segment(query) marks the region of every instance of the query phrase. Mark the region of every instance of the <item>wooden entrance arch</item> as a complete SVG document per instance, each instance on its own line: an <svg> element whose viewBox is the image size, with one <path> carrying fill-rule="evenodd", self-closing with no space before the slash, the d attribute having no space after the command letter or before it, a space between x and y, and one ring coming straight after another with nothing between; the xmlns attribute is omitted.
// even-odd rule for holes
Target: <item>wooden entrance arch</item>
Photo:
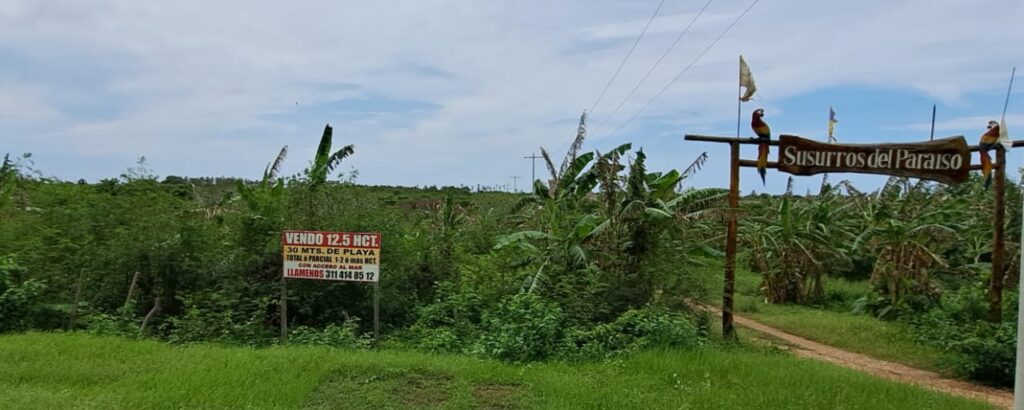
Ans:
<svg viewBox="0 0 1024 410"><path fill-rule="evenodd" d="M728 200L730 210L727 225L726 257L724 271L724 287L722 307L722 321L723 335L728 338L735 335L733 320L736 254L737 250L737 227L739 203L739 167L757 167L756 160L740 159L740 144L756 145L764 142L754 138L743 138L686 134L683 138L687 141L697 141L730 144L730 179ZM1002 300L1005 258L1005 173L1006 151L1000 147L995 149L996 159L993 165L994 177L993 187L995 195L992 264L992 271L989 289L989 321L999 322L1002 317ZM766 168L777 169L796 174L807 175L819 172L844 172L882 174L909 177L919 177L946 183L956 183L960 179L955 176L948 179L936 176L934 172L916 172L903 169L884 167L869 168L837 165L824 170L804 170L798 173L794 172L791 164L784 164L780 167L779 161L769 161ZM878 147L888 149L912 149L921 152L929 152L928 143L915 144L833 145L833 152L848 152L867 147ZM964 171L980 170L982 165L972 164L969 160L963 165ZM971 153L981 150L977 145L966 146L969 159ZM797 136L784 134L779 137L784 140L803 139ZM780 143L776 138L768 141L771 146L779 147ZM1024 141L1012 141L1012 147L1024 146ZM963 139L963 136L955 136L945 140ZM779 158L782 159L782 153L778 152Z"/></svg>

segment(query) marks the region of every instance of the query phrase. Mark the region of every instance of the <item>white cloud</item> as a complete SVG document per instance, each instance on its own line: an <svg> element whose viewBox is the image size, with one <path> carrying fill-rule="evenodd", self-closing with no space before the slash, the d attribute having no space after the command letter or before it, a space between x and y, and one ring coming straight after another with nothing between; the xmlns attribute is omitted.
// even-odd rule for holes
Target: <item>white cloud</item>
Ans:
<svg viewBox="0 0 1024 410"><path fill-rule="evenodd" d="M0 8L0 49L66 65L65 70L93 69L105 73L100 87L127 100L114 118L76 118L52 134L60 144L23 145L45 164L45 151L61 146L69 154L121 159L120 168L141 154L160 164L160 156L191 156L189 168L158 170L163 173L255 175L282 144L292 145L292 170L303 168L324 122L335 124L339 142L358 145L350 163L360 169L363 182L401 184L485 183L528 171L528 162L520 159L540 145L555 149L573 134L573 120L597 95L657 3L609 0L593 2L486 2L455 0L384 2L333 2L207 1L149 2L110 0L98 2L6 0ZM866 85L915 89L954 104L968 91L990 91L1005 87L1006 68L1021 59L1022 32L1016 25L1024 15L1024 4L1013 0L987 2L986 6L962 1L914 1L807 2L791 1L762 2L685 77L644 113L644 118L673 118L679 128L711 129L734 118L736 55L743 53L755 71L764 107L778 106L788 97L829 86ZM668 82L749 3L715 2L648 82L596 138L611 131ZM703 4L669 2L591 120L600 123ZM440 108L421 118L390 127L387 114L340 124L344 118L303 119L291 115L301 109L364 94L428 102ZM0 88L0 117L34 121L61 115L58 79L41 75L16 88ZM0 68L0 85L14 82Z"/></svg>
<svg viewBox="0 0 1024 410"><path fill-rule="evenodd" d="M0 124L7 123L14 123L29 124L60 119L62 114L47 103L46 89L42 86L19 84L0 79Z"/></svg>
<svg viewBox="0 0 1024 410"><path fill-rule="evenodd" d="M985 132L988 122L992 120L999 121L1000 117L986 116L963 116L940 121L936 121L935 126L936 131L952 131L954 132L973 131L979 136ZM1024 114L1008 114L1006 117L1007 128L1012 130L1017 127L1024 127ZM891 129L922 131L927 131L931 129L931 123L922 122L893 127ZM1016 139L1024 139L1024 137L1016 137ZM972 134L968 136L976 136Z"/></svg>

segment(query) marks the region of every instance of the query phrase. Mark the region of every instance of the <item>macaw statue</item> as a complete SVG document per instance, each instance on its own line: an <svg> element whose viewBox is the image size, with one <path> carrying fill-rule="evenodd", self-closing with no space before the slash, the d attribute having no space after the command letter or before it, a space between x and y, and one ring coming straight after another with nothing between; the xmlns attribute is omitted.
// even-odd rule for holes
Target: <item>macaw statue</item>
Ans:
<svg viewBox="0 0 1024 410"><path fill-rule="evenodd" d="M758 148L757 169L762 179L762 183L765 183L767 163L769 152L769 143L771 136L770 127L763 120L764 110L759 108L753 112L751 123L751 127L760 142Z"/></svg>
<svg viewBox="0 0 1024 410"><path fill-rule="evenodd" d="M993 164L989 151L993 149L999 148L1000 128L1000 124L995 121L989 121L986 132L981 135L979 143L979 151L982 168L982 175L984 179L986 189L991 185Z"/></svg>

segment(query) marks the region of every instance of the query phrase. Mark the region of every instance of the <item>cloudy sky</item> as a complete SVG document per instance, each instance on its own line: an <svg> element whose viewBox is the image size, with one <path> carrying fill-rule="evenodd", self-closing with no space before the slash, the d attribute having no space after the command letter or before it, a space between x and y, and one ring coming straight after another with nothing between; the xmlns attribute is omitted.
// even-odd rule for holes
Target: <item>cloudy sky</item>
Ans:
<svg viewBox="0 0 1024 410"><path fill-rule="evenodd" d="M65 179L116 177L143 155L156 175L223 175L257 178L283 144L292 148L284 173L298 172L309 163L325 122L335 127L336 144L355 144L356 153L342 170L358 169L360 183L398 185L493 185L510 183L512 175L530 178L529 155L543 146L561 158L582 110L591 108L661 0L517 1L272 1L2 0L0 8L0 152L31 153L42 173ZM627 141L644 148L652 169L684 168L703 150L712 158L691 186L726 186L728 151L714 144L682 142L683 133L735 135L738 54L744 54L760 87L757 98L743 107L744 134L748 136L749 111L762 106L774 131L824 139L829 104L836 108L840 141L855 143L927 140L932 104L939 106L936 136L965 135L973 144L987 121L1000 115L1012 66L1024 66L1024 1L965 1L959 0L761 1L712 47L708 48L754 1L666 0L625 66L589 117L591 135L584 149L608 149ZM1018 78L1007 118L1011 131L1024 129L1024 79ZM744 170L742 190L782 191L786 176L771 173L764 188L753 170ZM637 83L693 20L692 27L638 88ZM802 178L798 188L816 186L819 178ZM858 182L875 185L880 177L856 176ZM1020 151L1011 166L1023 165Z"/></svg>

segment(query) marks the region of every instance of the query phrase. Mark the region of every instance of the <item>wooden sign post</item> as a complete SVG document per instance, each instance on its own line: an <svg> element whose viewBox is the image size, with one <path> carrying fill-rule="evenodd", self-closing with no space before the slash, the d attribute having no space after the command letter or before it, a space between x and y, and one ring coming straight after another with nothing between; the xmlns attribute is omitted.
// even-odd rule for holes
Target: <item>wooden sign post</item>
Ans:
<svg viewBox="0 0 1024 410"><path fill-rule="evenodd" d="M982 165L971 165L969 153L979 151L979 146L968 146L963 136L910 144L827 144L791 135L781 135L779 140L769 140L767 144L777 147L778 161L767 163L767 167L796 175L810 175L828 172L844 172L878 174L920 178L948 184L966 182L970 170L980 170ZM740 159L739 149L742 144L758 145L764 142L754 138L743 138L697 135L684 135L686 141L725 143L730 144L730 178L728 199L730 211L728 215L722 312L723 335L728 338L735 335L733 319L739 200L739 167L757 167L756 161ZM989 296L989 321L1001 321L1001 310L1005 256L1004 222L1005 216L1005 149L996 148L996 161L994 165L995 193L992 269ZM1024 141L1013 141L1012 147L1024 146Z"/></svg>

